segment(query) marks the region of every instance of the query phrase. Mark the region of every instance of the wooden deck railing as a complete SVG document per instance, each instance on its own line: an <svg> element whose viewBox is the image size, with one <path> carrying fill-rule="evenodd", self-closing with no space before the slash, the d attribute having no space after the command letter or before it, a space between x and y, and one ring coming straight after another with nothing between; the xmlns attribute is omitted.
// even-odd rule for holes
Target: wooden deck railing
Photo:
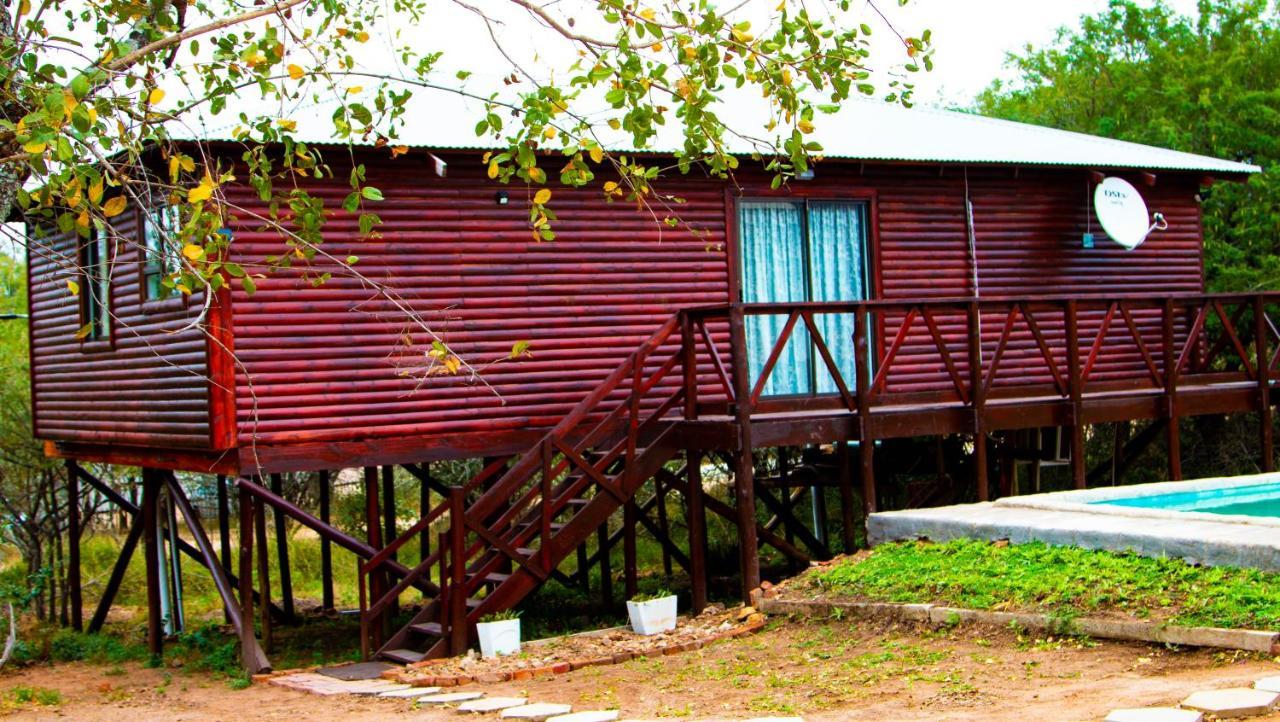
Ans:
<svg viewBox="0 0 1280 722"><path fill-rule="evenodd" d="M1260 411L1264 467L1272 469L1271 389L1280 353L1280 333L1273 318L1280 307L1280 293L1153 296L1134 295L1057 298L948 299L835 303L734 304L685 310L681 315L687 419L734 417L742 425L782 415L849 412L856 415L859 439L909 434L912 424L900 420L889 430L880 419L960 412L969 418L967 432L980 436L990 429L1058 425L1071 429L1073 479L1084 484L1083 424L1107 419L1157 416L1173 420L1185 415L1231 411ZM764 393L779 364L795 344L808 345L816 375L827 374L835 392L771 397ZM748 368L748 318L775 316L769 354L754 368ZM850 338L830 338L823 334L823 316L851 316L853 331ZM1171 478L1180 478L1177 423L1170 423ZM986 497L985 444L978 444L975 453L980 497ZM862 444L864 476L870 477L872 445ZM840 368L835 358L852 356L854 369Z"/></svg>

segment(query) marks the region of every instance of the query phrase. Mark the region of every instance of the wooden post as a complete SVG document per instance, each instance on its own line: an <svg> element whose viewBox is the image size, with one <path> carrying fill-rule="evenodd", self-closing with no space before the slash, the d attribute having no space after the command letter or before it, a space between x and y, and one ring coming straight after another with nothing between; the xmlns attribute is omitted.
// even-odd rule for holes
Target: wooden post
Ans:
<svg viewBox="0 0 1280 722"><path fill-rule="evenodd" d="M254 499L254 518L257 552L258 581L260 588L261 603L260 608L260 622L262 633L262 645L269 655L274 651L272 622L270 612L270 580L265 505L261 499Z"/></svg>
<svg viewBox="0 0 1280 722"><path fill-rule="evenodd" d="M291 580L291 574L288 541L285 515L277 509L272 508L277 550L277 557L280 579L282 607L288 620L293 620L295 616L295 611ZM272 492L278 496L283 496L283 489L282 474L270 474L270 487Z"/></svg>
<svg viewBox="0 0 1280 722"><path fill-rule="evenodd" d="M631 599L638 594L638 581L636 535L637 513L636 505L633 497L628 499L623 506L623 544L624 566L624 586L626 599Z"/></svg>
<svg viewBox="0 0 1280 722"><path fill-rule="evenodd" d="M1084 380L1081 375L1078 329L1078 307L1075 299L1071 299L1066 302L1064 313L1066 336L1068 375L1068 386L1071 409L1071 423L1069 427L1072 479L1077 490L1087 488L1087 473L1084 444L1083 417L1083 390Z"/></svg>
<svg viewBox="0 0 1280 722"><path fill-rule="evenodd" d="M1169 478L1174 481L1182 479L1180 451L1180 439L1177 398L1178 356L1174 347L1174 305L1172 299L1166 298L1163 305L1162 324L1162 348L1164 379L1165 413L1168 420L1166 428ZM1188 338L1188 344L1192 343L1192 339Z"/></svg>
<svg viewBox="0 0 1280 722"><path fill-rule="evenodd" d="M230 527L229 517L230 513L226 475L219 474L216 478L217 510L217 519L219 538L220 563L225 574L232 575ZM226 622L230 623L232 616L228 613L223 616Z"/></svg>
<svg viewBox="0 0 1280 722"><path fill-rule="evenodd" d="M67 583L71 626L76 631L83 631L83 608L80 553L81 529L78 463L69 459L66 463L67 476L68 518L68 530Z"/></svg>
<svg viewBox="0 0 1280 722"><path fill-rule="evenodd" d="M836 444L836 449L838 480L841 501L844 553L849 554L853 553L856 543L854 506L855 502L852 480L852 469L848 444L847 440L838 440Z"/></svg>
<svg viewBox="0 0 1280 722"><path fill-rule="evenodd" d="M320 535L320 544L322 587L322 610L326 611L333 610L335 606L332 566L332 549L330 540L326 536ZM321 470L318 475L318 491L319 513L322 523L328 526L331 521L330 499L331 489L330 475L328 470Z"/></svg>
<svg viewBox="0 0 1280 722"><path fill-rule="evenodd" d="M464 517L465 513L465 490L461 487L451 487L450 492L450 558L451 566L449 608L451 654L456 655L463 654L467 649L468 632L466 614L467 591L465 587L465 575L467 567Z"/></svg>
<svg viewBox="0 0 1280 722"><path fill-rule="evenodd" d="M692 608L695 615L700 613L707 605L706 550L706 533L701 466L702 457L699 451L688 449L686 453L687 524L688 528L690 553L689 557L690 565L689 572L692 590Z"/></svg>
<svg viewBox="0 0 1280 722"><path fill-rule="evenodd" d="M1259 400L1259 435L1262 460L1262 469L1265 473L1274 471L1273 429L1273 410L1271 404L1270 381L1271 376L1268 328L1264 295L1255 294L1253 301L1255 348L1255 361Z"/></svg>
<svg viewBox="0 0 1280 722"><path fill-rule="evenodd" d="M974 300L968 304L967 322L968 356L970 383L970 401L973 417L973 429L974 455L973 459L975 484L979 501L988 501L990 497L988 481L987 448L985 417L985 394L983 386L983 360L981 332L981 313L978 301Z"/></svg>
<svg viewBox="0 0 1280 722"><path fill-rule="evenodd" d="M653 480L659 529L664 539L669 541L671 536L666 504L667 490L660 477L655 476ZM662 560L665 577L670 580L673 574L672 558L667 543L665 542L661 545L662 553Z"/></svg>
<svg viewBox="0 0 1280 722"><path fill-rule="evenodd" d="M366 534L368 545L377 551L383 547L381 520L379 509L379 476L377 467L364 467L364 490L366 506ZM384 575L380 569L373 569L370 575L370 593L373 600L380 600L384 595L388 586L383 584ZM373 647L381 647L383 625L374 625L371 631L374 639Z"/></svg>
<svg viewBox="0 0 1280 722"><path fill-rule="evenodd" d="M600 571L600 585L602 607L607 609L613 606L613 597L611 563L608 526L607 521L597 528L597 542Z"/></svg>
<svg viewBox="0 0 1280 722"><path fill-rule="evenodd" d="M429 462L423 462L421 466L421 473L419 493L419 519L424 518L428 516L431 510L430 493L431 466ZM425 560L429 557L431 545L429 528L424 528L420 535L419 543L420 549L420 561Z"/></svg>
<svg viewBox="0 0 1280 722"><path fill-rule="evenodd" d="M382 491L383 537L382 536L383 545L390 545L398 536L394 473L396 468L392 465L383 465L381 469ZM399 614L398 600L392 604L383 626L386 633L390 635L392 618ZM397 553L393 552L391 556L392 561L398 559ZM387 583L389 589L391 581L388 577Z"/></svg>
<svg viewBox="0 0 1280 722"><path fill-rule="evenodd" d="M860 476L863 496L864 519L877 510L877 496L874 472L874 449L875 443L871 409L871 389L872 373L869 356L870 317L866 305L859 305L856 311L854 333L855 357L857 418L859 433Z"/></svg>
<svg viewBox="0 0 1280 722"><path fill-rule="evenodd" d="M161 478L155 469L144 468L142 497L140 513L143 520L146 586L148 613L148 649L152 657L159 658L163 653L163 631L162 622L160 578L162 571L159 564L160 546L158 497L161 487Z"/></svg>
<svg viewBox="0 0 1280 722"><path fill-rule="evenodd" d="M254 516L255 504L247 489L241 486L238 490L239 524L239 600L241 607L241 646L242 650L251 648L256 643L254 639L254 607L253 562Z"/></svg>
<svg viewBox="0 0 1280 722"><path fill-rule="evenodd" d="M729 324L735 394L734 412L738 431L738 446L734 461L736 516L738 528L740 564L742 579L741 595L744 603L751 603L751 592L760 586L760 574L754 491L753 445L751 431L751 384L748 375L744 313L741 304L734 304L730 309Z"/></svg>

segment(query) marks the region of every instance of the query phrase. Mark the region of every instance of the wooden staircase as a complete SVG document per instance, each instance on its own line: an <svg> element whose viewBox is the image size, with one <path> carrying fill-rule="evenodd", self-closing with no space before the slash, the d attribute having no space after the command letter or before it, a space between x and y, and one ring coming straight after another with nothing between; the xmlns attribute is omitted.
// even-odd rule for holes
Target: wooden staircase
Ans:
<svg viewBox="0 0 1280 722"><path fill-rule="evenodd" d="M684 387L672 373L682 362L681 345L666 345L680 324L672 317L529 450L510 459L495 460L462 486L451 487L447 500L359 566L363 654L401 663L459 654L467 649L475 623L486 615L512 608L549 578L560 575L558 565L583 544L680 451L673 430L684 400ZM387 569L396 551L438 522L448 522L432 554L392 584ZM433 572L440 583L438 594L424 605L407 624L382 639L399 596L420 581L432 581Z"/></svg>

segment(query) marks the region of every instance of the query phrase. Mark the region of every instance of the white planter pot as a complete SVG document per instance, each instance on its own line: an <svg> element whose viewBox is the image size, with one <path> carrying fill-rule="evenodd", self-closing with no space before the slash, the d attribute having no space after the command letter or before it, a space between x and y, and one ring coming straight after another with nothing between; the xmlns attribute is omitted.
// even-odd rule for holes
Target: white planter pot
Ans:
<svg viewBox="0 0 1280 722"><path fill-rule="evenodd" d="M641 602L627 601L627 608L632 627L635 632L642 635L652 635L673 629L676 625L677 611L676 595Z"/></svg>
<svg viewBox="0 0 1280 722"><path fill-rule="evenodd" d="M518 653L520 649L520 619L515 619L481 623L477 623L477 630L482 656L488 658Z"/></svg>

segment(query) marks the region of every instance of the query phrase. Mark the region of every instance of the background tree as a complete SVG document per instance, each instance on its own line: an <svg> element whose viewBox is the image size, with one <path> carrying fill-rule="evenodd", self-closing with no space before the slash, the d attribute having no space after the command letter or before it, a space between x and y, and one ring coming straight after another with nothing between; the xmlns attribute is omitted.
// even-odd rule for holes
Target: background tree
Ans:
<svg viewBox="0 0 1280 722"><path fill-rule="evenodd" d="M975 110L988 115L1259 164L1265 171L1245 184L1220 183L1203 193L1207 284L1213 291L1271 289L1280 284L1280 138L1280 15L1269 0L1200 0L1198 18L1177 15L1159 0L1148 8L1128 0L1112 0L1105 12L1082 18L1079 28L1061 28L1055 42L1044 48L1029 47L1008 59L1018 75L1013 83L994 83L977 98Z"/></svg>

